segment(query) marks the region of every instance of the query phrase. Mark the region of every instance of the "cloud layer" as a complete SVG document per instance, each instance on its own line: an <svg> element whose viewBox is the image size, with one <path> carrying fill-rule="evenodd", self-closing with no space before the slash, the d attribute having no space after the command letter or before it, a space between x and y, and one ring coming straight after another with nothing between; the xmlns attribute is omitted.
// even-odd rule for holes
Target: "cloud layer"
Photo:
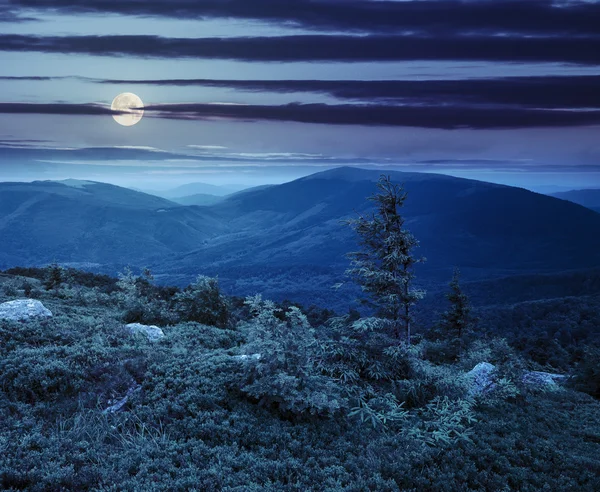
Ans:
<svg viewBox="0 0 600 492"><path fill-rule="evenodd" d="M83 2L74 2L70 0L10 0L9 4L14 8L27 8L46 9L53 12L70 13L91 12L190 19L220 18L251 19L312 29L375 32L392 32L443 33L464 31L475 32L506 32L543 35L552 34L597 35L600 22L600 7L599 3L582 1L518 0L485 1L475 0L382 1L348 0L341 1L321 0L179 0L160 1L156 0L87 0Z"/></svg>
<svg viewBox="0 0 600 492"><path fill-rule="evenodd" d="M0 0L0 55L1 113L67 115L73 118L17 118L27 124L13 130L12 116L3 116L5 131L17 139L49 138L68 149L83 145L159 145L175 152L178 145L197 144L228 146L250 154L265 151L275 154L320 152L358 157L424 154L425 158L456 159L455 164L468 167L477 159L531 159L537 162L597 163L598 157L597 131L600 119L600 1L554 0L125 0ZM145 102L156 101L146 108L146 123L129 132L111 125L109 105L77 104L97 100L107 103L119 92L139 92ZM5 143L6 151L26 144Z"/></svg>
<svg viewBox="0 0 600 492"><path fill-rule="evenodd" d="M214 87L256 92L297 93L313 93L324 94L340 99L367 100L397 102L412 104L500 104L517 105L535 108L581 108L600 107L600 76L576 76L548 77L520 77L477 79L471 80L467 83L463 80L227 80L205 79L153 79L141 80L105 79L95 81L105 84L172 86L187 87Z"/></svg>
<svg viewBox="0 0 600 492"><path fill-rule="evenodd" d="M563 37L533 38L491 36L466 36L460 35L435 37L370 35L366 36L332 35L309 35L237 38L170 38L148 35L72 36L15 35L0 35L0 51L63 53L112 56L132 56L150 58L195 58L271 62L295 62L326 61L333 62L437 60L472 61L551 62L590 64L600 64L600 38Z"/></svg>
<svg viewBox="0 0 600 492"><path fill-rule="evenodd" d="M465 106L394 106L370 104L341 104L337 105L319 104L255 105L209 104L167 104L145 106L146 114L162 118L194 120L203 120L213 118L224 118L243 121L280 121L335 125L400 126L447 129L468 128L480 129L571 126L600 124L600 110L587 111L565 110L549 110L503 107L492 107L488 108ZM116 113L109 108L88 104L48 104L0 103L0 113L27 114L100 115Z"/></svg>

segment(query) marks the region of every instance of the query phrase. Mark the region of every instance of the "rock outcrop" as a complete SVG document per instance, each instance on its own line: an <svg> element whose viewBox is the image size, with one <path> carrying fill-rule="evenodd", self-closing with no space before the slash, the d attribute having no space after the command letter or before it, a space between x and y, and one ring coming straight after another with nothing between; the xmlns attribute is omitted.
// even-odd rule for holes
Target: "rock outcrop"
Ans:
<svg viewBox="0 0 600 492"><path fill-rule="evenodd" d="M133 334L142 334L146 336L149 341L157 341L165 337L165 335L162 329L156 326L152 325L145 325L137 323L126 324L126 328Z"/></svg>
<svg viewBox="0 0 600 492"><path fill-rule="evenodd" d="M535 371L529 371L524 373L523 378L523 382L530 385L543 386L557 386L557 383L566 379L568 377L565 375L557 374L553 374L545 372Z"/></svg>
<svg viewBox="0 0 600 492"><path fill-rule="evenodd" d="M468 392L469 396L474 396L493 390L495 387L493 373L496 369L494 365L486 362L480 362L471 370L465 374L469 378L470 384Z"/></svg>
<svg viewBox="0 0 600 492"><path fill-rule="evenodd" d="M0 320L19 321L25 321L34 318L47 318L53 316L52 312L45 307L40 301L32 299L20 299L18 300L10 301L0 304Z"/></svg>
<svg viewBox="0 0 600 492"><path fill-rule="evenodd" d="M494 374L496 367L492 364L485 362L481 362L475 366L472 370L465 374L470 379L469 396L475 396L493 390L496 386L496 375ZM524 371L522 378L522 382L529 386L540 388L549 388L558 387L557 383L567 379L566 375L535 371Z"/></svg>

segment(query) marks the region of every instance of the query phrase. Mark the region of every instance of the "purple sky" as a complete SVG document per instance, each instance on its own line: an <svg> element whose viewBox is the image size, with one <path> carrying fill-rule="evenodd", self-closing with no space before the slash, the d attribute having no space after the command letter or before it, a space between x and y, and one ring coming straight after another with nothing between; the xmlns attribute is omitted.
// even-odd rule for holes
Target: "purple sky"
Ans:
<svg viewBox="0 0 600 492"><path fill-rule="evenodd" d="M346 165L440 172L546 191L600 186L600 2L528 0L419 1L317 0L175 0L159 2L89 0L84 7L62 0L0 0L0 180L62 179L72 177L149 188L166 187L192 181L251 185L284 181L330 167ZM143 120L132 128L116 125L109 110L112 99L121 92L134 92L143 99L146 110Z"/></svg>

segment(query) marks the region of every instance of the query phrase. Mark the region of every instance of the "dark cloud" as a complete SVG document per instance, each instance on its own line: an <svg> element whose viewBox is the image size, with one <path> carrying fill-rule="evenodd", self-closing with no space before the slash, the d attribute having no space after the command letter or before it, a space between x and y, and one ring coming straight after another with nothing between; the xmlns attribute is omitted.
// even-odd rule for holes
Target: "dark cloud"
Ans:
<svg viewBox="0 0 600 492"><path fill-rule="evenodd" d="M29 16L25 16L21 15L18 11L12 9L5 5L0 5L0 23L12 23L32 21L38 20L37 19Z"/></svg>
<svg viewBox="0 0 600 492"><path fill-rule="evenodd" d="M124 112L110 110L110 107L106 107L94 104L73 104L51 103L0 103L0 114L46 114L69 115L110 115L123 113Z"/></svg>
<svg viewBox="0 0 600 492"><path fill-rule="evenodd" d="M572 126L600 124L600 111L587 111L539 110L519 108L480 108L465 106L404 106L358 105L294 104L274 106L252 105L191 104L171 104L146 106L146 110L161 117L185 119L228 118L240 120L284 121L305 123L378 126L405 126L448 129L465 128L510 128Z"/></svg>
<svg viewBox="0 0 600 492"><path fill-rule="evenodd" d="M41 139L17 139L13 138L5 139L0 138L0 147L16 147L31 146L43 144L46 144L50 142L49 140Z"/></svg>
<svg viewBox="0 0 600 492"><path fill-rule="evenodd" d="M388 101L427 104L502 104L548 108L600 108L600 76L547 76L543 77L518 77L464 80L387 80L380 81L346 80L226 80L204 79L102 80L98 82L107 84L216 87L246 91L288 93L319 93L342 99L367 100L384 100Z"/></svg>
<svg viewBox="0 0 600 492"><path fill-rule="evenodd" d="M452 104L485 105L494 104L540 108L600 108L600 75L577 75L575 76L542 76L512 77L460 80L247 80L217 79L99 79L71 76L0 76L0 81L46 81L72 78L95 83L118 85L137 85L223 88L249 92L298 93L323 94L340 99L413 104Z"/></svg>
<svg viewBox="0 0 600 492"><path fill-rule="evenodd" d="M224 118L243 121L281 121L320 124L378 126L402 126L445 129L472 128L477 129L576 126L600 124L600 111L550 110L506 107L480 107L449 105L421 106L397 106L366 104L342 104L338 105L316 104L295 104L272 105L180 104L150 105L145 107L146 115L170 119L199 119ZM90 104L58 104L0 103L0 113L27 114L98 115L109 115L118 113L107 107Z"/></svg>
<svg viewBox="0 0 600 492"><path fill-rule="evenodd" d="M466 31L475 32L514 32L534 34L560 33L567 34L597 34L600 23L600 5L591 2L575 1L555 3L550 0L503 0L499 1L455 0L403 1L402 2L353 0L336 1L328 0L148 0L87 0L83 2L74 2L70 0L10 0L12 7L43 8L61 12L95 12L179 18L211 18L222 17L284 23L314 29L373 31L450 32Z"/></svg>
<svg viewBox="0 0 600 492"><path fill-rule="evenodd" d="M0 76L0 81L44 81L57 80L65 78L65 77L38 76L37 76Z"/></svg>
<svg viewBox="0 0 600 492"><path fill-rule="evenodd" d="M230 38L168 38L145 35L114 36L83 36L43 37L28 35L0 35L0 51L28 51L118 56L135 56L151 58L198 58L274 62L321 61L347 62L358 61L459 60L477 60L521 62L561 62L591 64L600 63L600 38L557 37L553 38L526 38L471 36L426 37L412 36L380 36L312 35L268 37Z"/></svg>

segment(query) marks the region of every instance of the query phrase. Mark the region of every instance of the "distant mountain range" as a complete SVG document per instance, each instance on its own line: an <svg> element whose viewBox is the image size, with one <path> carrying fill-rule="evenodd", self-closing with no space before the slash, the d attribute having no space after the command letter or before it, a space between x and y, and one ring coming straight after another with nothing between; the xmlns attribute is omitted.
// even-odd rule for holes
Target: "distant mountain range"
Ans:
<svg viewBox="0 0 600 492"><path fill-rule="evenodd" d="M185 184L168 190L141 190L154 195L169 199L178 199L198 195L210 195L220 197L226 196L236 192L238 192L248 188L247 186L241 185L215 185L199 182Z"/></svg>
<svg viewBox="0 0 600 492"><path fill-rule="evenodd" d="M0 267L41 264L52 262L96 264L96 269L112 273L126 265L150 267L162 283L186 284L198 273L218 275L226 291L239 294L260 292L275 299L287 298L328 307L347 305L357 291L347 284L336 290L331 286L344 281L343 271L349 265L344 254L356 247L354 234L341 220L369 210L368 199L381 172L351 168L338 168L279 185L246 190L205 206L181 206L169 200L102 183L74 181L70 182L0 183ZM408 194L405 210L406 225L422 243L418 251L429 260L416 271L421 284L432 289L447 281L454 266L461 266L466 281L589 268L600 266L600 214L573 203L522 189L441 175L385 171L397 182L404 183Z"/></svg>
<svg viewBox="0 0 600 492"><path fill-rule="evenodd" d="M181 205L189 206L191 205L204 206L213 205L222 201L224 197L208 194L204 194L200 193L191 195L174 198L170 199L173 201Z"/></svg>
<svg viewBox="0 0 600 492"><path fill-rule="evenodd" d="M574 190L552 194L554 197L573 202L594 210L600 213L600 189L584 189L580 190Z"/></svg>
<svg viewBox="0 0 600 492"><path fill-rule="evenodd" d="M66 182L0 183L0 264L7 265L41 264L54 261L94 263L109 270L115 265L144 263L148 258L187 251L210 236L225 229L212 212L196 207L182 207L169 200L119 187L101 183L70 180Z"/></svg>

